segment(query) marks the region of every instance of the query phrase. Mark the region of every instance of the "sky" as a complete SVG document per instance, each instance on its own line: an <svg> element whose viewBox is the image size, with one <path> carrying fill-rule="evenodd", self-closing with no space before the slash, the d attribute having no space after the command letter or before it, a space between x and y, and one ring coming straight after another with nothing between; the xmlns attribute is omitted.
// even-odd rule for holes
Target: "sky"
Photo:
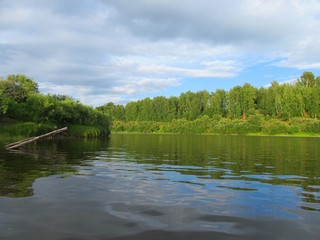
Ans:
<svg viewBox="0 0 320 240"><path fill-rule="evenodd" d="M305 71L312 71L316 76L320 76L320 0L314 0L184 0L0 0L0 76L5 79L8 74L25 74L39 84L39 91L44 94L64 94L91 106L100 106L110 102L121 104L149 97L164 96L179 96L182 92L206 90L212 93L218 89L228 90L233 87L249 83L256 87L267 87L272 81L285 82L295 80Z"/></svg>

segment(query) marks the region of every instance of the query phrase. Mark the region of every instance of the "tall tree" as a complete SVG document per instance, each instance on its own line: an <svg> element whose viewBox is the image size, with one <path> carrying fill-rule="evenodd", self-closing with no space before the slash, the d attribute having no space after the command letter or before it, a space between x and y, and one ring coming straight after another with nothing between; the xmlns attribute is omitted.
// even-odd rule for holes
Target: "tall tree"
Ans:
<svg viewBox="0 0 320 240"><path fill-rule="evenodd" d="M282 118L288 119L294 117L302 117L304 114L304 103L302 93L299 88L294 85L290 84L284 84L281 86L283 90L281 105L282 103L282 110L281 114Z"/></svg>
<svg viewBox="0 0 320 240"><path fill-rule="evenodd" d="M112 120L125 120L125 109L123 105L115 105L114 103L110 102L102 106L97 107L96 109L101 112L108 115Z"/></svg>
<svg viewBox="0 0 320 240"><path fill-rule="evenodd" d="M177 118L179 109L178 100L178 98L176 97L171 97L168 99L169 109L169 110L167 114L167 121L172 121L172 120Z"/></svg>
<svg viewBox="0 0 320 240"><path fill-rule="evenodd" d="M7 111L8 107L9 101L8 97L3 93L3 89L0 88L0 116L3 115L5 115Z"/></svg>
<svg viewBox="0 0 320 240"><path fill-rule="evenodd" d="M237 118L241 116L242 116L242 90L241 86L237 86L233 88L227 93L227 109L229 117L233 118Z"/></svg>
<svg viewBox="0 0 320 240"><path fill-rule="evenodd" d="M136 121L138 119L139 111L139 106L137 102L131 102L127 103L127 104L125 108L125 117L126 121Z"/></svg>
<svg viewBox="0 0 320 240"><path fill-rule="evenodd" d="M257 98L258 90L254 87L248 83L245 83L242 87L242 97L241 101L242 111L242 115L247 115L250 110L255 110L257 106Z"/></svg>
<svg viewBox="0 0 320 240"><path fill-rule="evenodd" d="M149 98L146 98L137 102L139 106L139 113L138 120L143 121L149 121L156 120L155 117L154 113L153 100Z"/></svg>
<svg viewBox="0 0 320 240"><path fill-rule="evenodd" d="M4 94L11 99L19 103L24 102L25 102L28 97L29 96L34 93L38 93L38 84L31 79L24 75L19 74L17 75L9 75L6 80L1 80L0 83L0 89L2 89L3 93Z"/></svg>
<svg viewBox="0 0 320 240"><path fill-rule="evenodd" d="M154 117L156 120L157 121L162 122L169 121L168 116L170 112L170 108L168 99L162 96L158 96L160 97L155 97L153 100L153 107Z"/></svg>
<svg viewBox="0 0 320 240"><path fill-rule="evenodd" d="M222 117L224 117L226 112L226 104L227 106L226 100L227 102L226 95L226 91L221 89L218 89L213 93L211 95L208 109L206 114L210 117L215 116L213 115L218 115Z"/></svg>
<svg viewBox="0 0 320 240"><path fill-rule="evenodd" d="M312 87L316 85L316 80L315 75L311 72L307 72L307 71L303 73L298 81L302 86L308 87Z"/></svg>

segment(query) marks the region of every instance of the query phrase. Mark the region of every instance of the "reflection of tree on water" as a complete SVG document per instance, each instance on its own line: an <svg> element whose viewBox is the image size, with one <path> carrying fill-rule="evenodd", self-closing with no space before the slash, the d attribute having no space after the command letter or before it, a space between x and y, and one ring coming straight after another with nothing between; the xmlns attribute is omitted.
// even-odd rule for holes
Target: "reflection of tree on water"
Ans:
<svg viewBox="0 0 320 240"><path fill-rule="evenodd" d="M87 160L92 161L103 154L109 159L116 159L120 157L120 161L129 161L138 164L144 164L145 171L172 171L180 174L196 176L196 179L221 180L257 182L274 185L285 186L294 186L297 195L304 202L302 208L310 210L319 208L320 199L320 152L317 139L299 139L246 137L236 136L190 136L182 135L178 136L168 135L113 135L111 141L98 139L91 140L73 139L54 141L42 141L27 149L28 154L11 153L0 150L0 196L15 197L24 197L33 195L32 184L38 178L58 174L76 174L79 166L87 164ZM249 189L243 187L232 186L231 190L242 191ZM198 184L195 180L192 184Z"/></svg>
<svg viewBox="0 0 320 240"><path fill-rule="evenodd" d="M78 166L82 164L85 159L90 159L90 156L94 156L94 153L99 145L104 143L97 141L87 141L74 139L72 140L61 140L53 142L47 141L43 141L39 142L35 145L28 146L21 150L10 151L10 152L0 149L0 196L11 197L25 197L34 195L32 185L37 178L46 177L53 175L62 174L67 175L72 174L76 174L78 170ZM84 154L86 151L86 157Z"/></svg>
<svg viewBox="0 0 320 240"><path fill-rule="evenodd" d="M158 136L150 135L112 135L112 146L116 149L125 147L125 150L129 155L126 160L146 164L153 164L147 168L156 171L175 171L181 174L192 175L201 178L223 180L255 181L267 184L287 186L292 186L296 187L298 195L302 201L309 204L313 203L320 204L320 188L311 186L320 186L320 150L318 147L319 139L298 138L264 137L222 136L213 136L177 135L179 136L167 135ZM173 167L179 165L183 167ZM312 206L307 208L311 210Z"/></svg>
<svg viewBox="0 0 320 240"><path fill-rule="evenodd" d="M67 155L64 153L54 152L42 150L37 150L25 149L25 151L14 151L14 153L7 153L3 156L7 159L1 159L0 182L0 195L10 197L24 197L33 195L32 185L35 179L55 174L61 174L71 172L75 172L76 170L72 165L67 164Z"/></svg>

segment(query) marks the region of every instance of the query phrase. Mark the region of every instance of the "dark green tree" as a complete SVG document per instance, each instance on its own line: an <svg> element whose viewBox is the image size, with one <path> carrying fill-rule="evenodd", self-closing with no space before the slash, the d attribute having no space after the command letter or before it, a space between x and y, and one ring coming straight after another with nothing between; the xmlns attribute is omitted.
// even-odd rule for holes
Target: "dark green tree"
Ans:
<svg viewBox="0 0 320 240"><path fill-rule="evenodd" d="M153 100L149 98L145 98L145 99L138 101L139 108L139 112L137 120L142 121L157 121L157 118L154 111L154 100Z"/></svg>
<svg viewBox="0 0 320 240"><path fill-rule="evenodd" d="M212 93L209 101L209 107L207 108L206 115L208 115L210 117L217 115L223 117L225 116L226 112L227 101L226 96L226 91L221 89L219 89Z"/></svg>
<svg viewBox="0 0 320 240"><path fill-rule="evenodd" d="M126 104L125 109L125 117L126 121L136 121L138 119L139 111L139 107L137 102L130 102Z"/></svg>
<svg viewBox="0 0 320 240"><path fill-rule="evenodd" d="M20 74L16 75L9 75L6 80L0 80L0 89L2 89L4 95L11 99L11 100L15 101L19 103L25 102L28 97L32 94L34 93L38 93L38 84L31 79L24 75Z"/></svg>
<svg viewBox="0 0 320 240"><path fill-rule="evenodd" d="M107 115L113 120L121 120L121 121L125 120L125 109L123 105L115 105L114 103L110 102L102 106L95 108L99 111Z"/></svg>
<svg viewBox="0 0 320 240"><path fill-rule="evenodd" d="M8 109L9 99L4 93L3 89L0 88L0 116L5 115Z"/></svg>
<svg viewBox="0 0 320 240"><path fill-rule="evenodd" d="M237 86L233 88L227 93L227 106L228 116L231 118L237 118L241 116L242 116L243 111L242 108L242 88L241 86Z"/></svg>

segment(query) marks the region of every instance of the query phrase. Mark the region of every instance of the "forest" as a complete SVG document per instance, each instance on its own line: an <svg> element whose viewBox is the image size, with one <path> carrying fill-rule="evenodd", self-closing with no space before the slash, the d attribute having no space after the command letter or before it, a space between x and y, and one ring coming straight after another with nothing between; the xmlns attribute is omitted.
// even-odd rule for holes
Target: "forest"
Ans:
<svg viewBox="0 0 320 240"><path fill-rule="evenodd" d="M84 105L68 96L62 95L46 95L39 93L38 84L34 81L26 76L21 74L10 75L5 79L0 79L0 137L24 136L24 137L37 135L62 127L68 127L70 135L75 136L88 137L107 136L110 131L110 121L108 116L102 112L88 106Z"/></svg>
<svg viewBox="0 0 320 240"><path fill-rule="evenodd" d="M172 97L168 98L161 96L153 98L146 98L138 101L130 102L125 105L116 105L111 102L97 108L100 111L108 115L112 120L112 132L169 133L196 134L259 134L276 135L274 134L316 135L320 134L320 76L316 77L312 72L305 72L295 81L288 83L281 83L274 81L267 87L257 88L247 83L242 86L236 86L228 91L222 89L218 89L211 93L206 90L197 92L190 91L183 93L178 97Z"/></svg>
<svg viewBox="0 0 320 240"><path fill-rule="evenodd" d="M96 108L87 106L68 96L62 95L45 95L40 93L36 82L24 75L10 75L5 79L0 79L0 136L28 136L40 134L61 127L68 126L70 134L74 136L91 137L106 136L111 132L160 133L193 134L262 134L273 135L278 134L305 135L320 136L320 76L316 77L312 72L304 72L297 80L289 83L272 82L268 87L257 88L247 83L242 86L236 86L229 90L218 89L211 93L206 90L195 92L190 91L168 98L161 96L130 102L125 105L117 105L111 102Z"/></svg>

